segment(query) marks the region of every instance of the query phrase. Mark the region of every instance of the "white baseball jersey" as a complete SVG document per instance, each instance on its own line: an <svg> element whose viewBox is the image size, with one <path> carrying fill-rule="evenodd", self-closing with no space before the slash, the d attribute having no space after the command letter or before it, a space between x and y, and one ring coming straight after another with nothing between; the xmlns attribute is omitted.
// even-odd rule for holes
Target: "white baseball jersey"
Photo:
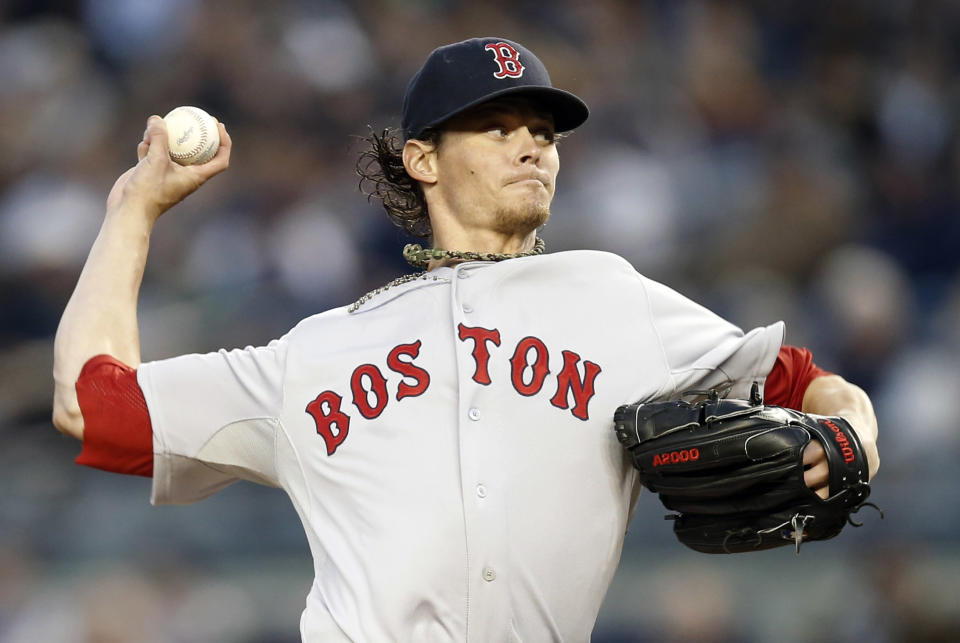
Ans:
<svg viewBox="0 0 960 643"><path fill-rule="evenodd" d="M138 377L149 407L154 434L153 503L188 503L202 499L240 478L284 488L305 526L316 574L300 624L304 641L587 641L616 568L639 486L612 428L615 407L632 401L675 397L687 389L732 384L734 395L747 396L751 382L764 380L773 365L784 334L782 323L745 332L671 290L638 274L625 260L606 252L574 251L495 263L471 262L435 270L418 279L377 293L353 312L343 307L310 317L265 347L186 356L141 365Z"/></svg>

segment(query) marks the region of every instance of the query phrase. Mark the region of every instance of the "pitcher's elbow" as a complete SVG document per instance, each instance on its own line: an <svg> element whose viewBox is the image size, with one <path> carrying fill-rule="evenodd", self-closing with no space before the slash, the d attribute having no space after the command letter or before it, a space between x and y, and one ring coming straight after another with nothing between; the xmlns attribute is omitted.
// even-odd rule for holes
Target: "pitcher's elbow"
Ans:
<svg viewBox="0 0 960 643"><path fill-rule="evenodd" d="M68 409L55 401L53 411L52 421L56 429L64 434L79 440L83 441L84 427L83 418L79 408L72 409Z"/></svg>

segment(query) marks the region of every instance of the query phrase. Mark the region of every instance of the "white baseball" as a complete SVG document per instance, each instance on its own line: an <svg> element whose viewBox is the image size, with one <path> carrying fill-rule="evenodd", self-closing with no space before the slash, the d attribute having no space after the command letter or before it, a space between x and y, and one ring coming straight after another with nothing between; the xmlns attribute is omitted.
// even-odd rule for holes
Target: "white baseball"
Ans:
<svg viewBox="0 0 960 643"><path fill-rule="evenodd" d="M180 106L170 111L164 118L168 131L169 153L172 160L181 165L201 164L207 162L216 154L220 143L219 132L216 119L200 108L191 106Z"/></svg>

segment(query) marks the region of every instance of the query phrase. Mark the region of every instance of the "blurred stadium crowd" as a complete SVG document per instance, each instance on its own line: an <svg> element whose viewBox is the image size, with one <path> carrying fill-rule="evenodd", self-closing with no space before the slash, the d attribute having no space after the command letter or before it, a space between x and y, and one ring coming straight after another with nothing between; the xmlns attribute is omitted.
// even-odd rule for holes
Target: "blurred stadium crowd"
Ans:
<svg viewBox="0 0 960 643"><path fill-rule="evenodd" d="M408 269L399 254L407 238L358 192L354 163L368 128L395 127L405 83L434 46L472 36L501 35L525 43L547 63L555 84L580 94L593 109L589 123L561 143L562 168L553 215L542 234L552 251L584 247L620 252L638 268L747 328L786 319L789 343L811 347L819 364L863 386L874 398L880 419L882 467L873 494L887 515L832 542L808 545L798 558L786 550L717 559L680 550L655 498L643 498L594 641L960 641L958 509L960 438L953 404L960 395L960 5L946 0L727 2L654 1L278 0L6 0L0 4L0 496L0 643L36 641L93 642L293 641L312 569L298 520L280 492L239 484L194 508L150 508L147 481L86 470L71 464L79 446L56 433L50 423L52 335L101 220L105 197L114 179L133 162L146 117L185 103L201 106L226 123L235 144L231 169L163 217L155 233L140 303L144 359L268 342L310 313L345 304Z"/></svg>

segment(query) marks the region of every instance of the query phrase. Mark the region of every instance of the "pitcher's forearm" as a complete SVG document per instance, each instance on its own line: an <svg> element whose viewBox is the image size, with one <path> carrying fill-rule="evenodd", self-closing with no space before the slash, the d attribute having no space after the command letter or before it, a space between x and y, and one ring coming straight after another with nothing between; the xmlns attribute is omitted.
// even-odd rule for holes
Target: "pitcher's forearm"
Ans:
<svg viewBox="0 0 960 643"><path fill-rule="evenodd" d="M810 384L803 399L803 411L814 414L840 416L850 422L864 447L869 465L871 479L876 473L879 466L879 457L877 449L878 423L871 401L863 390L835 374L814 379Z"/></svg>
<svg viewBox="0 0 960 643"><path fill-rule="evenodd" d="M145 267L153 223L133 207L120 207L107 213L100 232L92 248L73 294L66 308L58 330L55 351L76 360L74 378L87 359L98 353L108 353L135 368L139 363L139 337L136 312L140 287ZM61 347L61 334L66 341Z"/></svg>
<svg viewBox="0 0 960 643"><path fill-rule="evenodd" d="M140 364L139 332L137 318L137 303L149 246L149 238L155 219L147 215L142 208L131 204L120 204L108 212L72 295L61 318L54 344L54 377L55 383L54 422L61 431L82 439L82 423L74 385L85 362L97 354L108 354L133 367Z"/></svg>

